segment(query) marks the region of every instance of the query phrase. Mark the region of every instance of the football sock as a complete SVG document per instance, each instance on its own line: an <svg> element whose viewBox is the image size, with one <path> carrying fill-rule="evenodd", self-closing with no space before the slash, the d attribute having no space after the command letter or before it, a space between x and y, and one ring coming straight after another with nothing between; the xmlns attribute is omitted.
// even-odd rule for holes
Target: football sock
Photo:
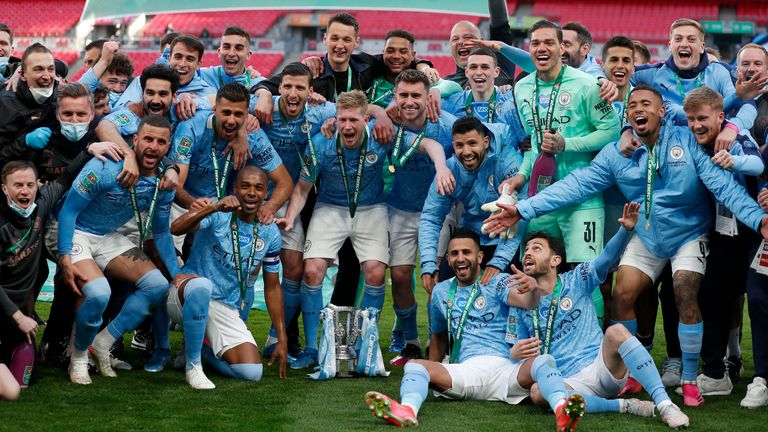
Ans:
<svg viewBox="0 0 768 432"><path fill-rule="evenodd" d="M631 337L622 343L618 350L619 354L632 375L643 387L651 396L657 406L661 401L669 399L653 360L649 353L635 337Z"/></svg>
<svg viewBox="0 0 768 432"><path fill-rule="evenodd" d="M680 341L680 345L682 353L682 371L681 378L685 381L695 381L698 370L698 361L701 349L703 336L703 322L699 322L694 324L688 324L678 323L678 336Z"/></svg>
<svg viewBox="0 0 768 432"><path fill-rule="evenodd" d="M204 344L201 351L201 358L204 365L209 366L213 368L222 375L232 378L238 379L238 373L232 369L229 363L215 356L210 346L205 344Z"/></svg>
<svg viewBox="0 0 768 432"><path fill-rule="evenodd" d="M201 351L207 323L208 313L213 287L211 281L205 278L196 278L189 281L184 288L184 303L182 307L186 362L186 370L191 369L193 365L201 365Z"/></svg>
<svg viewBox="0 0 768 432"><path fill-rule="evenodd" d="M618 324L622 324L633 336L636 335L637 331L637 321L638 320L635 319L631 320L619 321L611 320L610 324L613 325Z"/></svg>
<svg viewBox="0 0 768 432"><path fill-rule="evenodd" d="M363 297L360 305L361 309L365 309L371 307L378 309L380 312L383 307L385 295L385 286L384 284L376 286L370 285L366 283L365 285Z"/></svg>
<svg viewBox="0 0 768 432"><path fill-rule="evenodd" d="M291 322L301 302L301 297L300 282L283 278L281 282L282 292L283 290L284 308L284 318L286 325ZM269 331L269 338L267 344L267 346L271 345L270 340L273 339L277 342L276 336L276 331L273 324Z"/></svg>
<svg viewBox="0 0 768 432"><path fill-rule="evenodd" d="M117 316L107 327L111 335L116 339L120 337L127 332L133 330L140 325L149 312L152 306L160 303L164 299L168 289L168 282L158 269L154 269L141 277L136 283L137 290L129 296L120 312Z"/></svg>
<svg viewBox="0 0 768 432"><path fill-rule="evenodd" d="M544 354L535 358L531 367L531 375L538 384L542 395L547 401L552 409L555 410L556 406L566 397L565 384L562 376L556 366L555 358L548 354Z"/></svg>
<svg viewBox="0 0 768 432"><path fill-rule="evenodd" d="M229 366L237 375L237 379L248 381L256 382L260 380L262 376L263 372L263 364L233 364Z"/></svg>
<svg viewBox="0 0 768 432"><path fill-rule="evenodd" d="M91 344L102 323L102 316L110 297L111 290L106 278L102 277L93 280L85 284L81 290L84 296L84 300L77 310L75 324L76 328L74 345L75 349L82 352L86 351Z"/></svg>
<svg viewBox="0 0 768 432"><path fill-rule="evenodd" d="M618 399L607 399L597 396L585 393L578 393L585 399L585 412L590 414L594 413L613 412L617 413L621 412L621 401ZM576 393L573 389L566 390L569 395Z"/></svg>
<svg viewBox="0 0 768 432"><path fill-rule="evenodd" d="M409 343L418 342L417 311L417 303L407 309L400 309L396 308L394 309L402 330L404 339Z"/></svg>
<svg viewBox="0 0 768 432"><path fill-rule="evenodd" d="M322 290L322 285L309 286L304 282L302 282L300 297L301 301L302 314L306 343L306 347L317 351L318 347L317 341L320 317L319 314L323 307Z"/></svg>
<svg viewBox="0 0 768 432"><path fill-rule="evenodd" d="M406 405L412 408L415 414L417 414L422 404L427 398L430 378L429 374L424 366L420 364L412 362L407 362L404 367L404 375L401 382L400 392L401 404Z"/></svg>

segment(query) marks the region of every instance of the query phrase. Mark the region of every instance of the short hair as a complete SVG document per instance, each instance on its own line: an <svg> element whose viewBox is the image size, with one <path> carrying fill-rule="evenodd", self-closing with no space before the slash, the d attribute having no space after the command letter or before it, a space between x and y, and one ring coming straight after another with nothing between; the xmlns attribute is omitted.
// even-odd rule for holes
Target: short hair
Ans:
<svg viewBox="0 0 768 432"><path fill-rule="evenodd" d="M240 36L245 38L247 42L248 48L250 48L251 39L250 35L247 31L240 27L236 26L230 26L225 29L222 36Z"/></svg>
<svg viewBox="0 0 768 432"><path fill-rule="evenodd" d="M651 53L647 45L640 41L636 40L633 43L635 52L639 54L644 60L644 63L649 63L651 60Z"/></svg>
<svg viewBox="0 0 768 432"><path fill-rule="evenodd" d="M98 39L90 42L85 46L85 51L88 51L97 47L100 52L103 48L103 46L107 40L108 39Z"/></svg>
<svg viewBox="0 0 768 432"><path fill-rule="evenodd" d="M172 131L172 127L169 121L166 117L155 115L149 115L143 117L137 129L137 136L145 125L155 127L166 129L171 133Z"/></svg>
<svg viewBox="0 0 768 432"><path fill-rule="evenodd" d="M171 54L173 51L175 46L180 43L184 45L189 49L198 53L198 61L202 60L205 48L203 44L200 39L194 36L186 34L182 34L173 39L171 43L170 48Z"/></svg>
<svg viewBox="0 0 768 432"><path fill-rule="evenodd" d="M412 46L415 42L415 38L412 33L402 29L394 29L389 31L386 35L384 39L386 41L394 37L401 38L409 41Z"/></svg>
<svg viewBox="0 0 768 432"><path fill-rule="evenodd" d="M215 100L217 104L221 99L225 99L231 102L245 102L247 107L249 102L250 94L247 88L242 84L238 82L231 82L223 86L217 91Z"/></svg>
<svg viewBox="0 0 768 432"><path fill-rule="evenodd" d="M269 181L266 172L258 166L254 165L245 165L244 167L238 170L236 175L235 184L236 184L246 175L253 171L262 176L267 183Z"/></svg>
<svg viewBox="0 0 768 432"><path fill-rule="evenodd" d="M128 77L132 77L134 73L134 67L131 59L126 55L119 52L115 53L111 62L105 71L117 75L124 75Z"/></svg>
<svg viewBox="0 0 768 432"><path fill-rule="evenodd" d="M394 84L396 88L400 82L403 82L411 84L422 83L428 93L431 86L431 83L429 79L426 74L421 71L414 69L404 69L396 78Z"/></svg>
<svg viewBox="0 0 768 432"><path fill-rule="evenodd" d="M715 56L718 61L722 60L722 56L719 50L715 48L711 47L706 47L705 50L706 53Z"/></svg>
<svg viewBox="0 0 768 432"><path fill-rule="evenodd" d="M551 21L543 19L534 23L530 28L528 32L528 37L530 38L534 31L541 29L550 28L555 30L557 36L558 42L562 43L563 40L562 29L559 25Z"/></svg>
<svg viewBox="0 0 768 432"><path fill-rule="evenodd" d="M634 55L635 50L635 46L633 42L628 38L624 36L614 36L605 43L602 48L602 59L604 63L607 58L608 54L608 50L611 48L618 47L630 49Z"/></svg>
<svg viewBox="0 0 768 432"><path fill-rule="evenodd" d="M368 102L366 94L359 90L352 90L352 91L341 93L336 99L336 104L337 112L346 109L360 109L364 114L367 110Z"/></svg>
<svg viewBox="0 0 768 432"><path fill-rule="evenodd" d="M686 95L683 106L685 112L693 111L701 108L704 106L708 106L718 112L723 111L724 105L722 96L714 90L706 86L702 86L691 91Z"/></svg>
<svg viewBox="0 0 768 432"><path fill-rule="evenodd" d="M456 120L453 124L452 129L452 135L461 134L465 134L472 131L475 131L482 136L486 136L486 132L485 127L481 121L474 116L466 116Z"/></svg>
<svg viewBox="0 0 768 432"><path fill-rule="evenodd" d="M334 23L339 23L343 25L350 26L354 28L355 35L357 36L359 32L359 22L355 17L350 14L342 12L331 16L328 22L326 30Z"/></svg>
<svg viewBox="0 0 768 432"><path fill-rule="evenodd" d="M669 34L672 35L672 33L676 28L684 26L692 26L696 28L700 33L703 39L705 34L704 30L702 26L698 21L688 18L682 18L678 19L671 24Z"/></svg>
<svg viewBox="0 0 768 432"><path fill-rule="evenodd" d="M51 50L44 45L38 42L36 42L29 46L23 53L21 61L21 65L22 71L24 70L28 56L34 53L47 53L52 55Z"/></svg>
<svg viewBox="0 0 768 432"><path fill-rule="evenodd" d="M563 241L559 238L551 235L544 231L534 231L526 236L525 242L528 242L534 239L540 238L546 240L548 244L550 249L554 252L554 254L561 257L562 262L566 262L566 250Z"/></svg>
<svg viewBox="0 0 768 432"><path fill-rule="evenodd" d="M177 32L171 32L166 34L161 38L160 45L161 50L162 50L164 46L171 44L174 39L181 35L181 33Z"/></svg>
<svg viewBox="0 0 768 432"><path fill-rule="evenodd" d="M57 107L61 104L62 99L67 98L71 98L75 99L83 97L87 97L92 110L94 106L94 101L93 96L90 92L88 88L84 85L78 82L70 82L72 83L65 84L59 87L57 95Z"/></svg>
<svg viewBox="0 0 768 432"><path fill-rule="evenodd" d="M765 58L765 59L768 63L768 50L763 46L758 44L752 43L748 43L740 48L737 53L736 58L737 63L736 66L738 66L738 62L740 61L740 57L743 51L747 49L756 49L760 50L763 54Z"/></svg>
<svg viewBox="0 0 768 432"><path fill-rule="evenodd" d="M308 80L311 84L312 78L312 73L309 67L300 62L292 62L287 65L282 69L281 76L293 76L298 77L303 76L307 77Z"/></svg>
<svg viewBox="0 0 768 432"><path fill-rule="evenodd" d="M471 239L480 250L480 236L474 231L466 227L457 227L452 230L450 235L449 242L455 239Z"/></svg>
<svg viewBox="0 0 768 432"><path fill-rule="evenodd" d="M13 43L13 33L9 26L8 25L4 23L0 23L0 32L5 32L9 34L10 42L12 45Z"/></svg>
<svg viewBox="0 0 768 432"><path fill-rule="evenodd" d="M492 58L493 60L494 65L498 65L498 59L496 54L493 50L483 47L479 47L470 51L470 52L467 58L474 55L488 56Z"/></svg>
<svg viewBox="0 0 768 432"><path fill-rule="evenodd" d="M580 46L586 44L590 45L590 48L593 44L593 39L591 34L589 30L583 25L577 22L569 22L562 26L562 30L570 30L576 32L578 41Z"/></svg>
<svg viewBox="0 0 768 432"><path fill-rule="evenodd" d="M631 91L629 95L630 98L633 93L634 93L638 91L647 91L652 92L663 104L663 97L659 91L655 88L651 86L646 84L640 83L635 86Z"/></svg>
<svg viewBox="0 0 768 432"><path fill-rule="evenodd" d="M15 172L27 169L32 169L36 177L39 175L35 166L31 161L23 160L17 160L8 162L4 165L0 173L0 177L2 184L6 184L7 177Z"/></svg>
<svg viewBox="0 0 768 432"><path fill-rule="evenodd" d="M103 98L108 97L108 95L110 91L107 87L102 84L100 84L93 90L92 97L93 103L95 104L101 101Z"/></svg>
<svg viewBox="0 0 768 432"><path fill-rule="evenodd" d="M140 82L142 89L146 89L146 82L150 79L158 79L168 81L170 81L172 93L176 93L180 85L180 78L178 73L173 69L166 65L160 64L153 64L146 67L142 72L140 78Z"/></svg>

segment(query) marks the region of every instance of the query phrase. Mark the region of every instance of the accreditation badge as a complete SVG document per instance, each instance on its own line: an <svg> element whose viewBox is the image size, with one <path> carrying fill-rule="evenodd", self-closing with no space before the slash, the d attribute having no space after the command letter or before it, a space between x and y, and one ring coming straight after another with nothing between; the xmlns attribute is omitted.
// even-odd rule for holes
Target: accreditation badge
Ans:
<svg viewBox="0 0 768 432"><path fill-rule="evenodd" d="M738 235L738 228L736 218L730 210L721 203L716 203L716 220L715 227L716 231L722 235L733 237Z"/></svg>
<svg viewBox="0 0 768 432"><path fill-rule="evenodd" d="M755 270L758 274L768 275L768 242L764 239L763 239L751 264L751 268Z"/></svg>

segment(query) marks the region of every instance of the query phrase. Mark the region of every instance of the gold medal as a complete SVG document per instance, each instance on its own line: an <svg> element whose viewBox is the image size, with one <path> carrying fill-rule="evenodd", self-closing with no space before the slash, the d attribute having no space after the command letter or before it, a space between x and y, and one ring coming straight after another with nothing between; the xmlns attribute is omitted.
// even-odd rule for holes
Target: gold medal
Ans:
<svg viewBox="0 0 768 432"><path fill-rule="evenodd" d="M388 169L390 173L395 173L396 170L394 165L390 164L392 165L389 165Z"/></svg>
<svg viewBox="0 0 768 432"><path fill-rule="evenodd" d="M648 221L646 221L646 225L645 226L646 230L649 230L650 228L650 222Z"/></svg>
<svg viewBox="0 0 768 432"><path fill-rule="evenodd" d="M245 310L245 301L243 300L241 300L241 310Z"/></svg>

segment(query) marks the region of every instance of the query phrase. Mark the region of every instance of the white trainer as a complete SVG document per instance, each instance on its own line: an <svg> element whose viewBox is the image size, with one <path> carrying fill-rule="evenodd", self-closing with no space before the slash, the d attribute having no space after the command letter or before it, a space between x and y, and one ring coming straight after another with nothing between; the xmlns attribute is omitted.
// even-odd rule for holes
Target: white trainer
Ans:
<svg viewBox="0 0 768 432"><path fill-rule="evenodd" d="M768 406L768 387L766 383L766 379L761 377L755 377L752 383L748 384L746 395L740 403L740 407L752 409L767 406Z"/></svg>
<svg viewBox="0 0 768 432"><path fill-rule="evenodd" d="M728 374L727 373L720 379L712 378L704 374L697 375L697 385L702 396L720 396L729 395L732 393L733 387L732 383Z"/></svg>
<svg viewBox="0 0 768 432"><path fill-rule="evenodd" d="M202 390L209 389L215 389L215 384L209 380L205 374L201 365L193 365L193 367L186 371L186 380L190 386L194 389Z"/></svg>
<svg viewBox="0 0 768 432"><path fill-rule="evenodd" d="M72 383L83 385L88 385L92 383L88 370L88 364L87 360L79 360L71 359L68 370L69 376Z"/></svg>
<svg viewBox="0 0 768 432"><path fill-rule="evenodd" d="M658 407L660 415L662 421L671 428L676 429L687 427L689 426L689 418L681 411L679 407L670 401L668 404L662 403L663 406Z"/></svg>
<svg viewBox="0 0 768 432"><path fill-rule="evenodd" d="M645 401L633 398L634 399L620 399L621 408L621 412L637 416L646 417L654 417L655 404L651 401Z"/></svg>
<svg viewBox="0 0 768 432"><path fill-rule="evenodd" d="M117 375L112 367L111 355L109 349L103 350L97 349L96 344L90 346L88 351L94 360L100 374L105 377L117 377Z"/></svg>
<svg viewBox="0 0 768 432"><path fill-rule="evenodd" d="M666 387L679 386L681 379L682 362L681 358L665 358L663 361L663 366L661 379L664 386Z"/></svg>

